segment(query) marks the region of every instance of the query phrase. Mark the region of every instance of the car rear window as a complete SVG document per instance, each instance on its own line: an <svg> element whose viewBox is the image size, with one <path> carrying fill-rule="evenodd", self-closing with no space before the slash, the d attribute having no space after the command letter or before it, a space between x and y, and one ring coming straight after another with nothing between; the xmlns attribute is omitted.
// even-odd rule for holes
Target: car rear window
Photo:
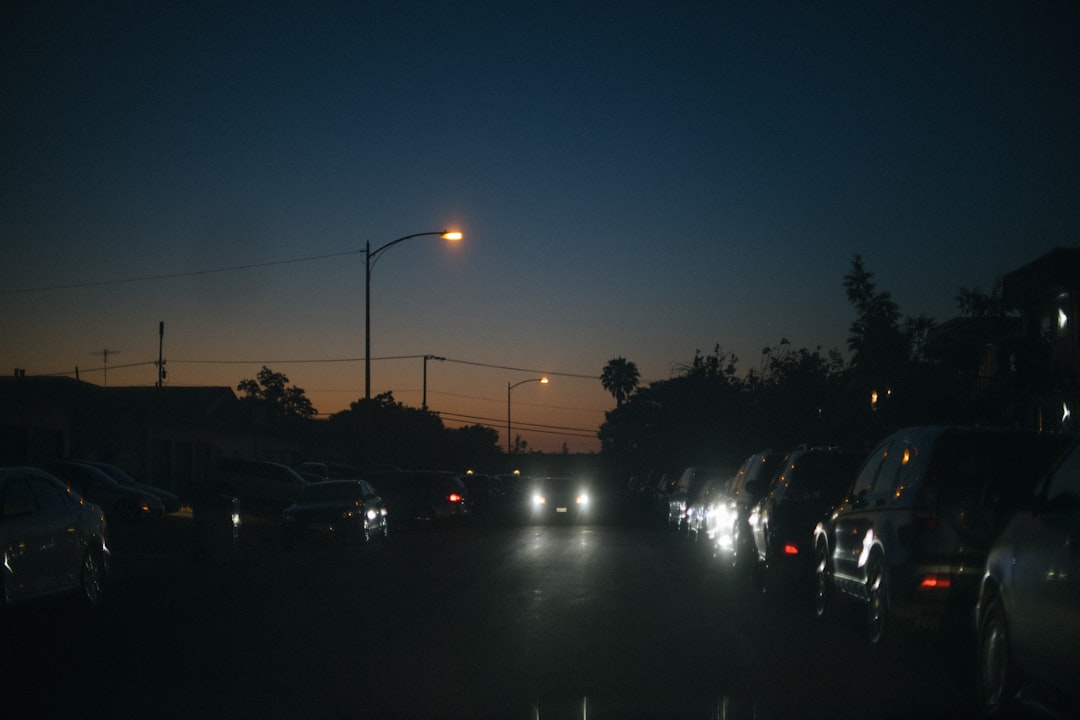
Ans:
<svg viewBox="0 0 1080 720"><path fill-rule="evenodd" d="M941 499L943 503L973 501L1007 509L1014 509L1031 496L1035 485L1050 469L1067 449L1071 439L1065 435L1015 433L966 432L947 434L941 437L935 447L932 474L940 484Z"/></svg>
<svg viewBox="0 0 1080 720"><path fill-rule="evenodd" d="M312 483L303 489L298 496L298 501L309 502L316 502L338 500L348 500L362 495L361 488L358 483L324 483Z"/></svg>

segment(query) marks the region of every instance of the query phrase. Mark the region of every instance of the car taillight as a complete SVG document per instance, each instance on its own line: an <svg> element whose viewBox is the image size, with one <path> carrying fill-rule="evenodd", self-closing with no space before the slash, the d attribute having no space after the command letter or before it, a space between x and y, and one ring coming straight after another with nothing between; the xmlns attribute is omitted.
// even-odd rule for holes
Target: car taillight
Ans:
<svg viewBox="0 0 1080 720"><path fill-rule="evenodd" d="M786 555L799 555L799 550L798 546L793 543L786 543L783 547L783 553Z"/></svg>
<svg viewBox="0 0 1080 720"><path fill-rule="evenodd" d="M919 589L946 589L951 587L951 577L947 575L930 574L923 576L919 584Z"/></svg>
<svg viewBox="0 0 1080 720"><path fill-rule="evenodd" d="M448 499L451 503L457 503L463 501L463 496L456 493L449 494Z"/></svg>

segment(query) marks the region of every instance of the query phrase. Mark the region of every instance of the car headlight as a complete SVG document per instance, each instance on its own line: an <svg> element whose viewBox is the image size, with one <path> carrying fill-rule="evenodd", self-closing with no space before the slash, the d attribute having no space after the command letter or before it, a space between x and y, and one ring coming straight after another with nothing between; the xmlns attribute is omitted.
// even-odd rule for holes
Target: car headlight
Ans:
<svg viewBox="0 0 1080 720"><path fill-rule="evenodd" d="M576 500L577 504L582 505L588 505L590 501L589 497L587 493L582 493L577 496Z"/></svg>
<svg viewBox="0 0 1080 720"><path fill-rule="evenodd" d="M546 503L546 498L538 493L532 496L532 502L534 506L542 505Z"/></svg>
<svg viewBox="0 0 1080 720"><path fill-rule="evenodd" d="M373 509L371 509L367 511L367 518L370 520L374 520L378 517L378 513Z"/></svg>

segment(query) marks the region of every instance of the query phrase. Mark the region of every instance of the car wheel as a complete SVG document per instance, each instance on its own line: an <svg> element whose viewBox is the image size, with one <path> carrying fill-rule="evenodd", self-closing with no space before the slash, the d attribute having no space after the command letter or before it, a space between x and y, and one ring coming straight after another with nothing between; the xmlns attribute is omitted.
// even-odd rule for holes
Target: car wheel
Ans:
<svg viewBox="0 0 1080 720"><path fill-rule="evenodd" d="M976 682L979 704L985 716L992 717L998 716L1017 691L1021 683L1009 648L1006 618L999 598L993 598L982 617L978 630L977 663L977 673Z"/></svg>
<svg viewBox="0 0 1080 720"><path fill-rule="evenodd" d="M105 583L105 569L99 552L92 548L85 553L81 572L80 589L82 600L91 607L98 607L102 602L104 597Z"/></svg>
<svg viewBox="0 0 1080 720"><path fill-rule="evenodd" d="M824 543L818 543L815 549L815 612L818 617L825 617L831 604L831 588L828 570L828 553Z"/></svg>
<svg viewBox="0 0 1080 720"><path fill-rule="evenodd" d="M871 643L876 644L880 643L885 634L889 607L889 593L887 571L880 555L874 555L869 562L867 570L867 622L868 636Z"/></svg>

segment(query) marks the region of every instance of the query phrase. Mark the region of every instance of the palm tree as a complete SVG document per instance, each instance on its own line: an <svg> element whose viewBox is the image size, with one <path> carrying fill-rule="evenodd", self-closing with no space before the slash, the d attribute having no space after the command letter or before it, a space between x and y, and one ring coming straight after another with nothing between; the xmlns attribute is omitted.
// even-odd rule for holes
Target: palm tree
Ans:
<svg viewBox="0 0 1080 720"><path fill-rule="evenodd" d="M614 396L618 408L634 391L638 385L640 375L636 364L620 356L609 361L604 368L600 379L604 388Z"/></svg>

